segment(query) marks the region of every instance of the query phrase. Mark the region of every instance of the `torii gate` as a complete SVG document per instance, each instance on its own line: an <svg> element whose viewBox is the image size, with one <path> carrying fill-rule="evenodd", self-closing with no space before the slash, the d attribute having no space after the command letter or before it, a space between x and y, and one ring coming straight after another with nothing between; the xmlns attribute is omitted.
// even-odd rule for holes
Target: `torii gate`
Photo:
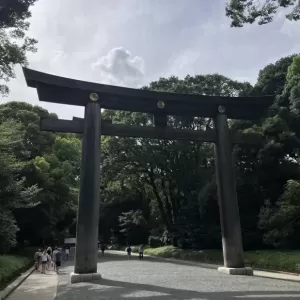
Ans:
<svg viewBox="0 0 300 300"><path fill-rule="evenodd" d="M232 158L232 143L255 143L259 141L259 137L254 135L246 135L230 131L228 125L228 119L257 119L263 116L268 108L274 101L274 97L228 97L167 93L133 89L80 81L47 74L24 68L23 69L28 87L36 88L40 101L81 106L85 107L85 119L75 118L73 120L41 119L41 130L59 132L83 133L81 170L80 177L80 190L77 221L77 238L74 273L71 274L71 282L88 281L101 278L101 274L97 273L97 253L100 189L100 141L101 135L194 141L213 142L215 146L217 184L224 263L224 267L218 268L221 273L243 275L253 275L253 270L245 267L244 263L242 239L234 169ZM134 126L118 124L112 124L111 120L101 120L101 108L108 109L149 113L154 115L155 126ZM214 128L205 131L173 129L166 126L167 115L209 117L214 119Z"/></svg>

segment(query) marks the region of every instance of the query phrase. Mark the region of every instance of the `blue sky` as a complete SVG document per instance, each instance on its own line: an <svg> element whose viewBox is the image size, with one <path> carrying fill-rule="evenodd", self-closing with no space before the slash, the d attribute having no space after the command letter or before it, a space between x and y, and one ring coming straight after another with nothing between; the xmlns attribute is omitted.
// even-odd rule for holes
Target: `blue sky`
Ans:
<svg viewBox="0 0 300 300"><path fill-rule="evenodd" d="M32 11L31 25L29 34L39 41L37 53L29 55L30 67L37 70L67 77L109 84L138 87L158 78L173 75L181 77L187 75L217 73L239 80L255 82L260 69L284 56L300 52L300 23L287 21L284 17L284 12L280 12L273 23L264 26L248 25L242 28L230 28L230 21L225 15L225 0L66 0L38 0ZM8 98L1 99L2 102L14 100L38 104L57 113L59 117L69 119L73 116L83 116L83 108L39 102L35 90L26 86L20 67L16 67L17 78L10 83L11 93Z"/></svg>

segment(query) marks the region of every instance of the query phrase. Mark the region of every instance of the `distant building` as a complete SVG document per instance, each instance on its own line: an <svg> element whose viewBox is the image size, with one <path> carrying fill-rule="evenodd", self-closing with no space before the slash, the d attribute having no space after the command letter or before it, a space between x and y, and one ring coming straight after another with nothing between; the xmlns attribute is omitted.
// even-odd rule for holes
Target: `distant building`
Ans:
<svg viewBox="0 0 300 300"><path fill-rule="evenodd" d="M76 238L65 238L64 240L64 244L75 245L76 245Z"/></svg>

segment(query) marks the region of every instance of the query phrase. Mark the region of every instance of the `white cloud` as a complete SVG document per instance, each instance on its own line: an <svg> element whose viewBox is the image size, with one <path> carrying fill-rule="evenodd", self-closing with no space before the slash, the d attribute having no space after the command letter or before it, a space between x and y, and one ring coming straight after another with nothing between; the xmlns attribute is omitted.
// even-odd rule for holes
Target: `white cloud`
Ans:
<svg viewBox="0 0 300 300"><path fill-rule="evenodd" d="M94 63L92 65L93 70L100 73L100 78L106 78L106 82L115 85L137 87L143 82L144 76L144 61L142 57L138 56L134 56L126 49L122 47L117 47L109 51L107 55L101 57Z"/></svg>
<svg viewBox="0 0 300 300"><path fill-rule="evenodd" d="M291 21L287 19L285 19L282 26L280 32L284 34L285 34L291 38L299 38L300 34L300 26L299 22Z"/></svg>

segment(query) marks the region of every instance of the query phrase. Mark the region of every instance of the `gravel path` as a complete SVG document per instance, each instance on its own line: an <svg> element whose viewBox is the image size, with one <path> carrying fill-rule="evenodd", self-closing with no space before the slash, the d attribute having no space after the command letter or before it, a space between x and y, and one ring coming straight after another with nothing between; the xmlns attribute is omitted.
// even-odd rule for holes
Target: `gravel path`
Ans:
<svg viewBox="0 0 300 300"><path fill-rule="evenodd" d="M231 276L218 273L215 269L202 268L188 264L179 264L172 262L163 262L148 258L141 261L135 256L129 262L126 256L107 254L103 257L99 257L98 271L103 275L103 279L97 282L87 283L70 284L70 274L73 270L73 266L71 263L64 265L59 276L59 281L56 300L83 300L87 299L92 300L117 300L121 299L126 300L148 299L165 300L198 300L261 299L286 299L300 299L300 284L296 282L291 282L280 280L256 277L236 276Z"/></svg>

